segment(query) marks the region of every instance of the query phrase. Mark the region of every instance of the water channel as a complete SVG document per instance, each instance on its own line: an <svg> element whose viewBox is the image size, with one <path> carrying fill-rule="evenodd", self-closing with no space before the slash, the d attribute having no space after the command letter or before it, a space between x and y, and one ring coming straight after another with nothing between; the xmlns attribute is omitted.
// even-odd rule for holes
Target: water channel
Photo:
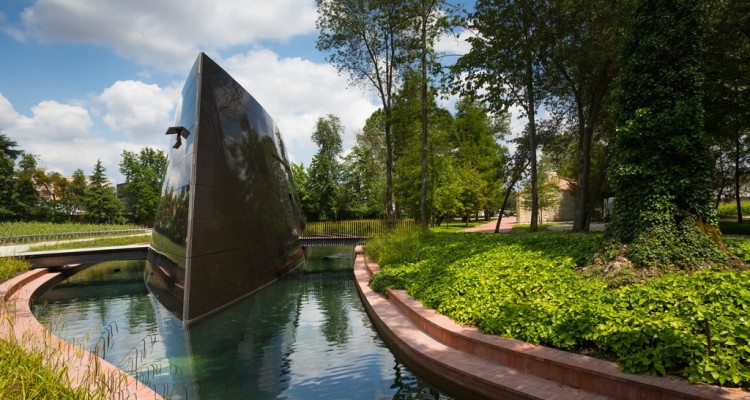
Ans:
<svg viewBox="0 0 750 400"><path fill-rule="evenodd" d="M445 395L432 388L409 371L387 348L374 329L358 297L352 271L354 253L351 247L338 248L314 248L305 270L291 274L231 307L186 330L178 319L165 308L148 291L142 278L146 261L122 261L98 264L71 276L48 290L35 301L33 312L42 323L60 337L93 351L166 397L176 399L446 399Z"/></svg>

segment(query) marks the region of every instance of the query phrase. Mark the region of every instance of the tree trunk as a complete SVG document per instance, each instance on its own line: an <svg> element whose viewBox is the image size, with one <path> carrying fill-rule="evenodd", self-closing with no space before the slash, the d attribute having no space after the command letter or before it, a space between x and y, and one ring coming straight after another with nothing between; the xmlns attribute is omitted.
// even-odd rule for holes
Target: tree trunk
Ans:
<svg viewBox="0 0 750 400"><path fill-rule="evenodd" d="M422 231L428 231L427 220L427 201L426 197L427 189L427 141L428 137L427 114L427 73L426 66L427 50L426 27L428 15L423 3L423 8L421 38L422 51L421 58L421 72L422 76L421 89L421 180L420 203L420 210Z"/></svg>
<svg viewBox="0 0 750 400"><path fill-rule="evenodd" d="M579 164L577 201L573 231L577 232L584 231L588 231L588 222L590 222L590 204L589 200L590 190L590 175L591 147L593 132L592 126L581 126L581 145L579 151ZM579 124L583 125L586 123L582 122ZM584 115L579 115L580 119ZM584 113L581 109L580 114Z"/></svg>
<svg viewBox="0 0 750 400"><path fill-rule="evenodd" d="M741 148L740 137L739 132L737 132L735 144L735 172L734 177L735 195L737 211L737 223L743 223L743 219L741 203L740 192L740 182L741 178L740 163L740 152Z"/></svg>
<svg viewBox="0 0 750 400"><path fill-rule="evenodd" d="M537 180L536 137L535 114L534 81L533 83L533 61L530 54L527 60L526 67L527 81L526 86L528 106L529 133L530 155L531 171L530 175L531 183L531 212L530 231L535 233L538 229L539 200Z"/></svg>
<svg viewBox="0 0 750 400"><path fill-rule="evenodd" d="M597 199L597 197L605 180L607 171L611 157L611 154L608 150L602 157L603 159L600 164L601 168L596 179L596 182L593 187L590 194L589 199L588 205L587 218L584 224L584 231L589 231L590 227L591 219Z"/></svg>
<svg viewBox="0 0 750 400"><path fill-rule="evenodd" d="M395 227L395 215L393 206L392 179L392 172L393 156L391 136L391 119L390 110L386 110L385 132L386 158L386 219L389 227Z"/></svg>
<svg viewBox="0 0 750 400"><path fill-rule="evenodd" d="M501 207L500 212L497 223L495 228L494 233L499 233L500 231L501 221L504 215L505 208L506 208L509 197L512 191L513 186L515 185L515 180L512 184L507 187L505 195Z"/></svg>

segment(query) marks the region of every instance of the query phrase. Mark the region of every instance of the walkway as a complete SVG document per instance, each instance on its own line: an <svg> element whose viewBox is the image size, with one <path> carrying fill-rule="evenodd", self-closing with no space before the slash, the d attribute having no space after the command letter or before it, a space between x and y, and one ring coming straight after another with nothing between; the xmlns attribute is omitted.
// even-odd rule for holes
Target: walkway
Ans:
<svg viewBox="0 0 750 400"><path fill-rule="evenodd" d="M493 233L497 223L496 219L488 223L466 229L460 232L474 232ZM507 217L503 217L500 227L500 233L507 233L511 231L512 227L516 222L516 216L509 216Z"/></svg>

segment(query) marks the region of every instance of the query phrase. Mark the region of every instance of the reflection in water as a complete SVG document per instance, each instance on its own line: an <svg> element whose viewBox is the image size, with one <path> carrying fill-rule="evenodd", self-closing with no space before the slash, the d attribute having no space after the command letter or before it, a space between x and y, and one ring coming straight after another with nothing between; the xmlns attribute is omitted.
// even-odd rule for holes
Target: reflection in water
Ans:
<svg viewBox="0 0 750 400"><path fill-rule="evenodd" d="M111 336L110 346L103 352L106 360L135 373L138 378L169 398L234 399L234 398L286 398L287 399L363 398L364 399L436 399L445 397L417 378L396 360L375 332L358 297L351 269L354 251L351 248L315 249L306 268L308 273L296 273L267 287L244 300L190 328L186 334L180 321L158 303L143 287L142 274L144 261L113 268L111 264L100 264L83 272L93 279L80 279L84 275L76 275L45 293L34 308L35 315L61 337L72 339L91 350L102 342L101 337ZM140 277L141 290L115 292L116 287L130 287L130 279L122 278L131 273ZM111 279L111 283L103 284L101 281Z"/></svg>

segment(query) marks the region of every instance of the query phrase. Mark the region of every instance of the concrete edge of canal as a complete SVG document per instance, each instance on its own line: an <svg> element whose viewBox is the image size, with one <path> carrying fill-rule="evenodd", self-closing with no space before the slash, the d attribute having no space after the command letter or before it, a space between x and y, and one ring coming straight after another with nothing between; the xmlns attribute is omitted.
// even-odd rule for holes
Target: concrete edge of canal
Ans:
<svg viewBox="0 0 750 400"><path fill-rule="evenodd" d="M369 277L380 270L379 266L366 258L362 252L358 250L354 266L357 288L366 310L381 337L410 368L430 383L449 394L459 398L526 399L750 399L750 393L739 390L705 385L692 385L684 380L622 373L617 365L611 362L506 338L483 334L477 328L461 326L425 307L402 290L389 290L386 297L369 289Z"/></svg>
<svg viewBox="0 0 750 400"><path fill-rule="evenodd" d="M32 314L30 304L34 296L56 282L59 278L60 272L49 272L45 267L29 271L10 280L0 284L0 295L3 305L0 309L0 339L21 344L27 351L42 354L47 367L55 369L66 368L69 380L74 387L89 387L91 391L104 390L107 399L163 399L158 393L108 362L87 351L73 345L59 338L46 329Z"/></svg>

